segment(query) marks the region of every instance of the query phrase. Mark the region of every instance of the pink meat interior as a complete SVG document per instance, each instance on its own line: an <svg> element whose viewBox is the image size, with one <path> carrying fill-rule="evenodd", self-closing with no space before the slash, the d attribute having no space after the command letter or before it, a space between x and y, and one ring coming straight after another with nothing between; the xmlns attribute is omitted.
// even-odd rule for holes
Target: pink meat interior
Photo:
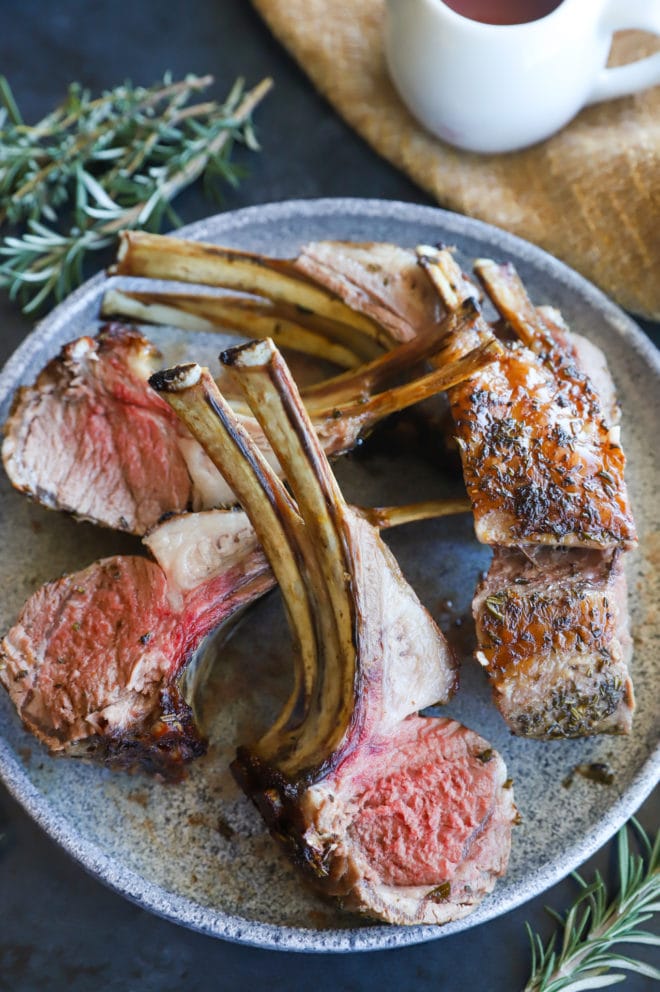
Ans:
<svg viewBox="0 0 660 992"><path fill-rule="evenodd" d="M359 810L350 827L351 836L384 883L401 886L432 885L450 879L460 865L468 859L473 846L485 829L493 811L497 790L502 787L497 774L498 762L492 758L486 742L455 722L414 717L404 722L404 740L398 735L389 747L371 752L371 783L354 797Z"/></svg>

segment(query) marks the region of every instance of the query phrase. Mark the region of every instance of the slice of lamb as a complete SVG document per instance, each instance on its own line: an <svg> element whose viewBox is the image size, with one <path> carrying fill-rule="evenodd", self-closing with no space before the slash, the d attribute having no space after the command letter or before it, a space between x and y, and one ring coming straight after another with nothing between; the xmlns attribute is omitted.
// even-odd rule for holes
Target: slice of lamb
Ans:
<svg viewBox="0 0 660 992"><path fill-rule="evenodd" d="M525 550L497 548L488 574L478 588L473 603L479 648L477 655L492 682L496 704L515 735L542 738L577 737L599 733L629 733L635 701L628 668L632 650L626 602L626 583L620 552L600 552L595 550L538 548Z"/></svg>
<svg viewBox="0 0 660 992"><path fill-rule="evenodd" d="M594 398L594 404L568 382L559 382L541 360L523 344L505 344L502 358L450 392L450 403L461 453L465 483L473 505L477 538L486 544L509 546L539 544L609 548L635 546L636 534L624 478L625 457L618 440L618 427L606 427Z"/></svg>
<svg viewBox="0 0 660 992"><path fill-rule="evenodd" d="M25 724L53 752L98 759L115 767L138 768L176 779L187 763L205 751L206 745L195 711L196 698L215 653L199 651L204 637L269 590L275 584L250 523L242 511L213 510L172 516L142 539L156 561L130 555L111 557L42 587L27 602L18 621L0 645L0 678ZM357 511L381 528L467 510L465 500L442 501Z"/></svg>
<svg viewBox="0 0 660 992"><path fill-rule="evenodd" d="M19 389L6 425L2 454L5 469L14 486L47 506L71 512L84 519L100 522L119 530L143 533L166 512L184 510L192 500L190 477L178 443L184 433L166 405L146 387L146 379L156 365L159 353L141 334L123 326L109 325L97 338L83 337L65 346L59 355L44 368L34 385Z"/></svg>
<svg viewBox="0 0 660 992"><path fill-rule="evenodd" d="M245 515L225 510L174 517L157 528L145 541L159 562L135 556L117 556L99 561L81 571L45 585L29 598L18 620L0 644L0 678L26 727L53 752L94 759L116 767L154 772L171 779L179 778L188 762L205 752L207 746L194 713L195 693L205 674L200 646L204 638L273 586L273 577Z"/></svg>
<svg viewBox="0 0 660 992"><path fill-rule="evenodd" d="M111 324L96 338L85 337L65 346L60 355L47 365L33 386L20 389L5 428L2 456L12 484L44 504L112 528L142 534L157 523L164 513L234 505L236 496L194 438L180 424L167 405L149 388L147 379L158 363L159 354L148 340L131 328ZM346 379L341 375L307 399L326 453L336 455L352 449L380 420L447 387L469 367L478 368L491 359L497 342L482 340L471 356L465 353L474 341L470 329L476 316L468 307L439 324L436 336L415 340L364 366ZM252 416L242 416L242 421L273 467L280 469L261 428ZM440 367L430 377L413 371L428 354L437 354ZM379 391L395 375L404 384Z"/></svg>
<svg viewBox="0 0 660 992"><path fill-rule="evenodd" d="M514 269L482 259L475 267L493 302L524 343L510 344L501 359L473 380L477 387L470 392L460 385L451 393L463 450L465 476L475 509L477 531L483 541L496 544L526 543L524 551L496 546L491 566L473 601L479 647L477 656L492 679L495 701L514 734L535 737L582 736L601 732L624 733L630 730L634 702L628 668L631 653L624 576L617 546L634 544L635 532L623 478L624 457L618 442L618 410L614 387L603 354L586 340L570 332L556 309L533 307ZM448 308L455 307L465 291L457 265L449 253L425 250L426 263ZM593 544L593 549L530 547L531 542L550 544Z"/></svg>
<svg viewBox="0 0 660 992"><path fill-rule="evenodd" d="M452 721L414 715L432 701L445 701L455 685L455 666L446 641L401 574L398 565L372 525L346 505L284 363L271 342L260 342L225 354L284 469L293 498L269 468L220 395L208 372L192 364L155 375L151 383L165 396L227 476L258 533L281 587L298 649L293 694L274 725L257 743L239 749L233 772L289 855L324 892L337 896L353 909L395 923L444 922L467 914L489 892L506 867L515 812L503 762L477 735Z"/></svg>

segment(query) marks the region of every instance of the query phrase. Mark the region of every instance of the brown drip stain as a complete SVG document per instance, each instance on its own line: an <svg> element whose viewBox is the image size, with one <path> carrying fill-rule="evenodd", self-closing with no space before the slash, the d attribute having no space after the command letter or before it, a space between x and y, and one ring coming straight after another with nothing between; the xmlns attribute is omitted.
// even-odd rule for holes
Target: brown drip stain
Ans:
<svg viewBox="0 0 660 992"><path fill-rule="evenodd" d="M587 764L579 764L574 767L571 773L562 781L562 785L566 788L570 787L574 780L576 774L590 781L600 784L607 785L611 785L615 783L615 774L611 766L606 762L595 762Z"/></svg>
<svg viewBox="0 0 660 992"><path fill-rule="evenodd" d="M223 816L219 815L217 820L216 827L217 830L224 839L230 840L234 837L236 832L233 828Z"/></svg>
<svg viewBox="0 0 660 992"><path fill-rule="evenodd" d="M435 619L459 661L469 658L476 648L477 644L475 625L471 610L462 613L456 609L452 599L448 598L439 601L435 614Z"/></svg>
<svg viewBox="0 0 660 992"><path fill-rule="evenodd" d="M146 791L134 790L126 794L129 801L130 801L135 803L145 809L149 804L149 795Z"/></svg>

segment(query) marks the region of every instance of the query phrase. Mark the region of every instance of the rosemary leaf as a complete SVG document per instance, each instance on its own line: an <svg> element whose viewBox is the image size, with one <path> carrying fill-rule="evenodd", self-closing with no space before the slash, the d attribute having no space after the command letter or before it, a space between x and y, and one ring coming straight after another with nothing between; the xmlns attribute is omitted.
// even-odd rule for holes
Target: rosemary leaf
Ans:
<svg viewBox="0 0 660 992"><path fill-rule="evenodd" d="M625 971L660 980L660 971L647 963L635 960L616 951L615 946L620 943L660 946L660 937L641 928L660 908L660 833L652 844L637 821L633 820L643 852L642 856L630 852L628 828L623 827L618 836L619 885L617 894L611 898L604 879L597 872L594 882L589 885L578 875L573 875L581 890L574 904L564 918L552 912L563 928L563 937L560 950L556 951L557 935L553 936L545 947L540 937L527 928L531 946L531 976L523 992L582 992L586 990L603 988L625 981Z"/></svg>
<svg viewBox="0 0 660 992"><path fill-rule="evenodd" d="M167 75L163 82L147 89L126 83L94 99L79 84L72 84L65 101L36 125L25 125L7 80L0 76L0 225L6 229L0 243L0 285L21 301L27 313L35 310L51 297L59 300L81 282L84 257L111 245L119 231L131 227L159 231L165 219L179 223L170 203L181 190L202 177L205 191L217 196L219 183L237 184L244 173L231 159L236 142L258 151L252 120L253 112L272 84L268 79L246 93L242 80L237 80L225 101L190 102L212 83L212 77L189 76L175 83Z"/></svg>

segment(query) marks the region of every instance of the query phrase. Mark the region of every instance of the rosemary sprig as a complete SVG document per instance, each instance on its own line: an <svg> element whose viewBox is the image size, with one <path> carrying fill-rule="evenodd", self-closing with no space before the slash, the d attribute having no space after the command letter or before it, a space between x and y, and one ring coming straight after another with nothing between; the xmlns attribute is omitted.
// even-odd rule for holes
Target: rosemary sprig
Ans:
<svg viewBox="0 0 660 992"><path fill-rule="evenodd" d="M639 824L633 819L644 853L639 856L630 852L628 830L624 826L618 836L619 892L610 900L605 882L598 872L592 884L588 884L575 872L574 877L582 890L565 918L548 910L564 929L561 949L555 950L556 934L544 948L540 935L534 935L528 925L532 954L532 975L523 992L578 992L606 987L626 980L621 970L660 980L660 971L650 965L623 955L616 950L616 944L627 943L660 946L660 938L642 927L660 908L660 833L653 844Z"/></svg>
<svg viewBox="0 0 660 992"><path fill-rule="evenodd" d="M189 103L212 82L212 77L189 76L175 83L168 78L149 89L125 83L95 99L74 83L63 103L35 125L25 125L7 80L0 76L0 223L13 229L0 241L0 284L21 300L27 313L36 309L50 296L60 299L82 280L82 263L88 253L110 246L119 230L131 227L159 231L166 217L179 224L170 203L182 189L203 176L206 192L213 194L220 179L236 186L242 173L230 159L236 141L255 151L258 147L252 124L252 113L272 84L267 79L247 93L239 79L223 103L212 100Z"/></svg>

